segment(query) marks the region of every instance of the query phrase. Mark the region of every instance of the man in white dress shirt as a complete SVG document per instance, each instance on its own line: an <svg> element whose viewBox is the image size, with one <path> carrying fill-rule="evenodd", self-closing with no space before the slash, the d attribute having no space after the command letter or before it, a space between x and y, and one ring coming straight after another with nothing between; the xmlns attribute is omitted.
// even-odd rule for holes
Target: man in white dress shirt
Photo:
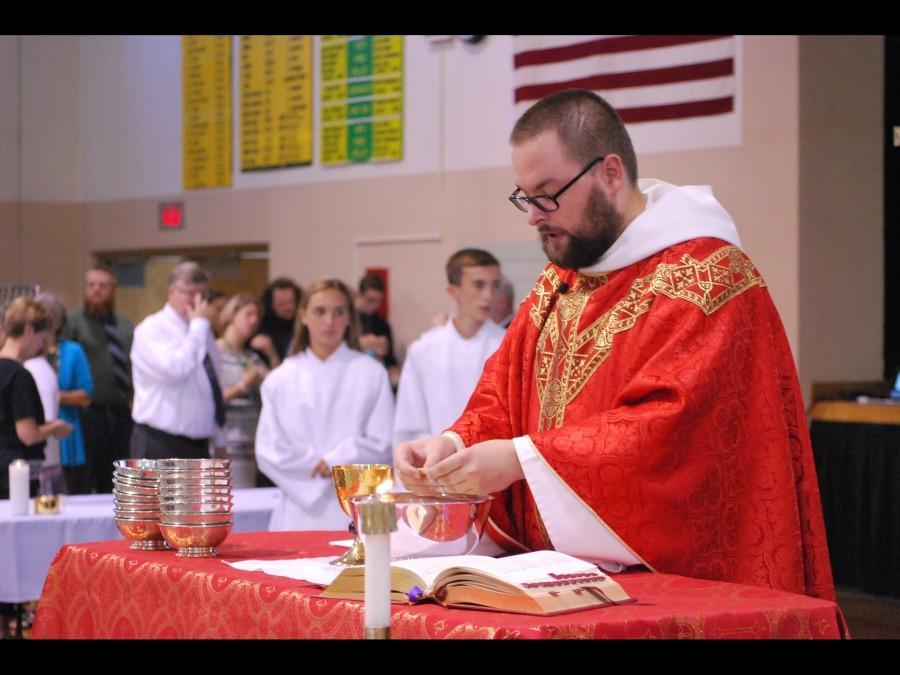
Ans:
<svg viewBox="0 0 900 675"><path fill-rule="evenodd" d="M500 263L491 253L478 249L463 249L451 256L446 265L448 293L457 305L457 311L445 323L426 332L409 347L399 383L394 430L394 443L436 435L448 428L462 413L479 379L485 362L498 347L506 332L490 319L501 281Z"/></svg>
<svg viewBox="0 0 900 675"><path fill-rule="evenodd" d="M219 351L215 346L211 323L215 311L204 296L209 286L209 276L196 262L186 261L176 266L170 276L167 304L160 311L149 316L136 327L131 354L134 389L133 417L135 424L132 435L131 456L138 458L208 458L210 440L219 438L224 417L224 404L218 378Z"/></svg>

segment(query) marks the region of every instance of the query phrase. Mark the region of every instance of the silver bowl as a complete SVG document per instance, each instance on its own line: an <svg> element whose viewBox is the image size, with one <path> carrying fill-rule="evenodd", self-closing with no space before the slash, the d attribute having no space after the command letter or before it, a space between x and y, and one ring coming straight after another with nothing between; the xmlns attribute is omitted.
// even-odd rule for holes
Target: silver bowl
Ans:
<svg viewBox="0 0 900 675"><path fill-rule="evenodd" d="M158 475L158 460L148 459L122 459L113 461L114 471L115 476L128 477L139 479L155 479Z"/></svg>
<svg viewBox="0 0 900 675"><path fill-rule="evenodd" d="M156 460L160 470L165 471L206 470L223 470L230 469L231 459L209 459L162 459Z"/></svg>
<svg viewBox="0 0 900 675"><path fill-rule="evenodd" d="M151 505L158 506L160 501L158 496L144 495L136 495L114 492L114 503L125 505Z"/></svg>
<svg viewBox="0 0 900 675"><path fill-rule="evenodd" d="M229 513L232 509L232 502L214 503L186 502L173 502L169 503L161 503L159 506L161 513Z"/></svg>
<svg viewBox="0 0 900 675"><path fill-rule="evenodd" d="M208 470L165 470L161 469L159 475L163 477L171 479L209 478L229 478L233 475L230 469Z"/></svg>
<svg viewBox="0 0 900 675"><path fill-rule="evenodd" d="M148 486L126 483L113 479L113 492L117 493L150 496L159 496L159 487L157 482L152 486Z"/></svg>
<svg viewBox="0 0 900 675"><path fill-rule="evenodd" d="M175 557L213 557L217 555L214 547L220 545L230 533L233 524L230 522L212 525L168 525L160 523L160 530L170 546L178 549Z"/></svg>
<svg viewBox="0 0 900 675"><path fill-rule="evenodd" d="M179 492L181 493L168 493L160 495L160 502L176 502L183 501L188 502L213 503L232 502L233 496L230 492L218 494L202 494L192 493L194 494Z"/></svg>
<svg viewBox="0 0 900 675"><path fill-rule="evenodd" d="M142 506L131 507L126 505L116 504L113 511L117 518L121 516L125 518L136 518L139 520L159 520L159 514L160 512L158 507Z"/></svg>
<svg viewBox="0 0 900 675"><path fill-rule="evenodd" d="M162 496L169 498L185 497L189 498L228 497L232 496L232 487L218 486L220 487L190 488L167 488Z"/></svg>
<svg viewBox="0 0 900 675"><path fill-rule="evenodd" d="M230 488L232 483L231 477L169 477L163 474L159 482L160 490L175 489L189 487L215 487Z"/></svg>
<svg viewBox="0 0 900 675"><path fill-rule="evenodd" d="M168 548L160 529L160 523L156 520L145 520L122 518L116 518L115 522L120 533L128 540L132 542L129 548L133 550L162 550Z"/></svg>
<svg viewBox="0 0 900 675"><path fill-rule="evenodd" d="M492 496L453 494L429 496L410 493L396 493L388 495L394 499L398 530L391 535L392 558L407 558L470 554L482 538L490 510ZM351 498L351 508L357 531L362 531L357 500L364 498Z"/></svg>
<svg viewBox="0 0 900 675"><path fill-rule="evenodd" d="M224 512L222 513L184 513L180 514L168 513L161 513L159 521L161 525L216 525L230 523L232 522L232 512Z"/></svg>

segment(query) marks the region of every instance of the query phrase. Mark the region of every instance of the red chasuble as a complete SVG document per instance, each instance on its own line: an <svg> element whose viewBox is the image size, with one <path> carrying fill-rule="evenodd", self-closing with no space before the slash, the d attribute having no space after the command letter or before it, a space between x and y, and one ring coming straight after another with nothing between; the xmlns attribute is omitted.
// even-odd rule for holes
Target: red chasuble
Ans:
<svg viewBox="0 0 900 675"><path fill-rule="evenodd" d="M506 339L488 363L465 412L452 428L467 444L527 435L548 465L591 510L643 559L659 572L763 586L832 599L834 592L815 469L801 395L788 340L764 281L741 250L717 239L701 238L678 244L618 271L587 275L548 264L510 326ZM553 548L527 483L520 480L495 497L491 518L498 543L518 542L526 549Z"/></svg>

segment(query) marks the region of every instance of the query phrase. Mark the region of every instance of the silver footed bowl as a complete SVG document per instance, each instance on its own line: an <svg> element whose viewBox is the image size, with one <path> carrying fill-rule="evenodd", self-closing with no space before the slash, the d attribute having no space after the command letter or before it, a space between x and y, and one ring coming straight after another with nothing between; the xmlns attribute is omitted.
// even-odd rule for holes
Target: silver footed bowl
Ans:
<svg viewBox="0 0 900 675"><path fill-rule="evenodd" d="M168 489L163 493L160 494L160 499L168 501L178 501L182 500L189 501L224 501L231 500L233 496L231 488L217 488L213 490L205 490L201 491L185 489Z"/></svg>
<svg viewBox="0 0 900 675"><path fill-rule="evenodd" d="M162 513L230 513L232 510L232 504L230 501L218 503L198 502L162 502L158 505Z"/></svg>
<svg viewBox="0 0 900 675"><path fill-rule="evenodd" d="M391 535L391 551L393 559L468 554L474 550L483 536L490 509L492 496L453 494L427 496L410 493L394 493L385 496L393 498L398 530ZM361 526L357 498L351 498L352 513L358 532Z"/></svg>
<svg viewBox="0 0 900 675"><path fill-rule="evenodd" d="M158 476L158 460L148 459L122 459L113 461L114 471L114 475L121 477L125 477L139 479L156 479Z"/></svg>
<svg viewBox="0 0 900 675"><path fill-rule="evenodd" d="M170 546L178 549L175 557L215 557L217 554L214 547L220 545L228 536L232 527L232 521L226 523L207 525L171 525L160 523L160 530Z"/></svg>
<svg viewBox="0 0 900 675"><path fill-rule="evenodd" d="M159 489L158 482L153 486L149 486L122 482L115 479L113 481L114 494L130 494L150 496L159 496Z"/></svg>
<svg viewBox="0 0 900 675"><path fill-rule="evenodd" d="M159 469L163 471L210 470L221 470L230 469L231 459L180 459L162 459L156 460Z"/></svg>
<svg viewBox="0 0 900 675"><path fill-rule="evenodd" d="M116 518L115 521L118 529L125 539L131 541L130 550L161 550L166 548L166 543L160 530L160 523L156 520L145 520L121 518Z"/></svg>
<svg viewBox="0 0 900 675"><path fill-rule="evenodd" d="M214 525L227 524L232 522L233 516L232 512L216 513L171 513L163 512L160 516L160 525Z"/></svg>
<svg viewBox="0 0 900 675"><path fill-rule="evenodd" d="M170 489L175 489L191 487L195 488L210 487L215 487L230 488L232 485L231 477L170 477L166 474L163 474L159 481L160 490L163 492Z"/></svg>

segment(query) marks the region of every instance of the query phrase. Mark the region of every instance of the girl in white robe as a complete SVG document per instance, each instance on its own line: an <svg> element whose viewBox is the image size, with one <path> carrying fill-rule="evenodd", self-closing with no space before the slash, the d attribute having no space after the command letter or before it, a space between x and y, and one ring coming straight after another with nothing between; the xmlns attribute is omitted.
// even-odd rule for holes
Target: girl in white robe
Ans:
<svg viewBox="0 0 900 675"><path fill-rule="evenodd" d="M339 280L322 280L309 287L301 302L292 354L266 378L261 388L262 406L256 437L256 457L260 468L282 491L281 501L274 508L269 530L326 530L347 529L350 519L340 508L332 479L331 466L353 463L391 463L391 443L394 403L387 372L379 362L358 350L358 325L350 290Z"/></svg>

